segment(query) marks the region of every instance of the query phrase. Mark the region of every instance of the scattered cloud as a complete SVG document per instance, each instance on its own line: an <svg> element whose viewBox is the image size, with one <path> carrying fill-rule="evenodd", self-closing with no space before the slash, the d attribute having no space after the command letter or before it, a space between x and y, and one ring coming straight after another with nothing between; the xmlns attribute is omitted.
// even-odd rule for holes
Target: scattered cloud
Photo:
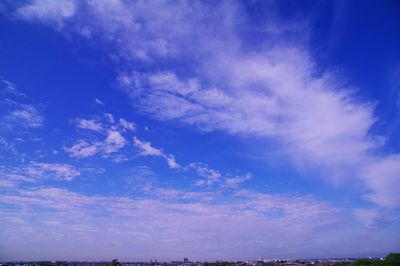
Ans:
<svg viewBox="0 0 400 266"><path fill-rule="evenodd" d="M159 149L152 147L151 143L150 142L142 141L135 137L134 136L133 142L134 140L134 145L140 149L140 155L145 156L162 156L163 154L163 152Z"/></svg>
<svg viewBox="0 0 400 266"><path fill-rule="evenodd" d="M251 179L252 175L248 173L242 176L240 175L233 176L228 174L229 175L223 175L218 171L209 167L205 164L197 162L195 163L190 163L187 169L192 169L202 178L195 181L194 186L207 186L211 187L212 186L217 185L222 188L226 188L235 189L239 187L243 183Z"/></svg>
<svg viewBox="0 0 400 266"><path fill-rule="evenodd" d="M65 164L43 163L33 163L25 169L26 171L26 175L34 178L45 179L50 179L70 181L75 177L80 175L80 172L70 165Z"/></svg>
<svg viewBox="0 0 400 266"><path fill-rule="evenodd" d="M104 104L99 98L95 98L95 103L99 105L104 105Z"/></svg>
<svg viewBox="0 0 400 266"><path fill-rule="evenodd" d="M106 113L103 118L93 119L89 119L79 118L75 119L77 128L97 132L97 135L79 139L70 147L66 147L63 149L73 157L80 158L85 158L100 154L105 157L113 156L113 160L117 162L124 161L124 156L117 154L116 153L122 149L128 144L127 141L123 135L123 132L130 131L135 131L135 124L120 117L117 124L114 117L111 113Z"/></svg>
<svg viewBox="0 0 400 266"><path fill-rule="evenodd" d="M0 93L5 97L0 100L0 109L2 113L0 116L0 124L3 130L28 129L38 128L43 126L45 119L42 113L41 107L32 103L31 102L24 93L20 92L20 91L15 84L9 81L5 80L1 80L1 86L4 90Z"/></svg>
<svg viewBox="0 0 400 266"><path fill-rule="evenodd" d="M8 167L4 166L0 168L0 175L2 182L0 186L7 187L15 187L22 183L36 183L40 181L47 180L66 181L70 181L81 174L74 166L67 164L51 163L47 163L32 162L28 163L24 163L17 167Z"/></svg>
<svg viewBox="0 0 400 266"><path fill-rule="evenodd" d="M164 157L166 159L167 163L170 168L180 168L180 166L176 161L174 156L172 155L166 155L168 156Z"/></svg>
<svg viewBox="0 0 400 266"><path fill-rule="evenodd" d="M83 158L90 157L100 152L104 157L108 157L111 154L115 153L123 148L127 143L126 139L117 131L113 130L108 133L103 141L89 141L82 139L79 140L74 144L70 147L65 147L64 150L72 156L79 158Z"/></svg>
<svg viewBox="0 0 400 266"><path fill-rule="evenodd" d="M135 129L136 128L134 123L132 122L130 122L122 118L120 118L119 121L119 123L123 130L127 130L134 131Z"/></svg>
<svg viewBox="0 0 400 266"><path fill-rule="evenodd" d="M110 113L105 113L104 116L109 123L114 124L115 122L114 115Z"/></svg>
<svg viewBox="0 0 400 266"><path fill-rule="evenodd" d="M87 158L99 154L106 158L110 158L115 162L122 162L127 160L126 155L119 153L125 147L129 145L129 144L124 135L129 135L136 131L136 125L132 122L128 121L123 118L115 119L114 114L106 113L103 118L95 119L78 118L74 120L76 125L78 128L98 133L97 136L90 135L90 137L78 139L71 147L64 147L64 151L68 153L71 156L77 158ZM133 136L133 145L140 150L138 156L159 156L164 158L170 168L180 168L180 165L176 161L174 156L170 154L166 154L160 149L152 147L150 142L142 141L135 136Z"/></svg>
<svg viewBox="0 0 400 266"><path fill-rule="evenodd" d="M119 150L125 146L127 142L125 138L117 131L115 130L110 130L104 142L104 152L107 154L115 152Z"/></svg>
<svg viewBox="0 0 400 266"><path fill-rule="evenodd" d="M133 143L135 147L136 147L140 150L139 155L142 156L158 156L164 158L170 168L180 168L180 166L176 161L173 155L169 155L164 153L161 149L158 149L152 146L150 142L148 142L140 140L136 137L133 138Z"/></svg>
<svg viewBox="0 0 400 266"><path fill-rule="evenodd" d="M13 94L19 97L26 98L28 97L24 94L25 93L20 92L15 84L7 80L3 80L5 79L1 80L3 87L7 93Z"/></svg>
<svg viewBox="0 0 400 266"><path fill-rule="evenodd" d="M223 186L230 188L235 188L239 186L242 183L251 179L252 175L251 174L247 174L243 176L234 176L236 177L227 178L224 180L224 184Z"/></svg>
<svg viewBox="0 0 400 266"><path fill-rule="evenodd" d="M20 103L10 100L5 100L4 104L8 110L0 118L0 122L4 130L5 129L9 129L9 130L17 128L23 128L27 129L32 128L37 128L41 127L44 123L44 118L39 108L32 104L24 104Z"/></svg>
<svg viewBox="0 0 400 266"><path fill-rule="evenodd" d="M92 156L97 153L100 148L102 145L100 142L90 143L84 140L78 140L77 142L70 147L65 147L64 150L72 156L78 158L83 158Z"/></svg>
<svg viewBox="0 0 400 266"><path fill-rule="evenodd" d="M208 166L201 163L192 163L188 165L190 168L195 169L196 173L200 176L204 178L204 179L197 180L195 184L199 186L207 185L210 186L214 184L215 183L219 182L222 176L220 172L216 170L209 168Z"/></svg>
<svg viewBox="0 0 400 266"><path fill-rule="evenodd" d="M76 123L78 128L85 129L93 130L94 131L101 132L103 129L101 124L94 120L90 120L81 118L77 118L79 119L76 119Z"/></svg>

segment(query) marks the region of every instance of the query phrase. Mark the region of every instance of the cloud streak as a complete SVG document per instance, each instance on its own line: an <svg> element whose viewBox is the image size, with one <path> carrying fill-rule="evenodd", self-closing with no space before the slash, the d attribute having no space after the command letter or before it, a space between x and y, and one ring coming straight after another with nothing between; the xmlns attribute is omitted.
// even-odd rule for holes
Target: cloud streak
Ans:
<svg viewBox="0 0 400 266"><path fill-rule="evenodd" d="M23 93L19 90L15 84L7 80L1 80L1 87L0 93L3 97L0 101L0 110L2 114L0 116L0 122L1 130L26 130L39 128L43 126L45 119L43 115L42 108L37 105L32 103L30 99Z"/></svg>

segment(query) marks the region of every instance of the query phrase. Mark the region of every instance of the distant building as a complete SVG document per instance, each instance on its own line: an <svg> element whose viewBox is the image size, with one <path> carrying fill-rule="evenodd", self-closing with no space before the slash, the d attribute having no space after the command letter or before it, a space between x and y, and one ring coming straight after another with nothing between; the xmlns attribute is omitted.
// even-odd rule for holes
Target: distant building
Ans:
<svg viewBox="0 0 400 266"><path fill-rule="evenodd" d="M184 258L183 261L184 263L188 263L189 262L188 258Z"/></svg>

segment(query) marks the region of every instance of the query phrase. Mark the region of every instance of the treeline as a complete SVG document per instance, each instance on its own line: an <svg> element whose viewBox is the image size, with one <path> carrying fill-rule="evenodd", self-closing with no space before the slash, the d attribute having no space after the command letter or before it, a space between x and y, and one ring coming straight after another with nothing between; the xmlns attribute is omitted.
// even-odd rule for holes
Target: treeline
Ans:
<svg viewBox="0 0 400 266"><path fill-rule="evenodd" d="M336 266L361 266L365 265L378 266L400 266L400 253L391 253L385 257L384 260L364 259L358 259L358 260L354 262L349 264L343 263L337 263L333 265Z"/></svg>

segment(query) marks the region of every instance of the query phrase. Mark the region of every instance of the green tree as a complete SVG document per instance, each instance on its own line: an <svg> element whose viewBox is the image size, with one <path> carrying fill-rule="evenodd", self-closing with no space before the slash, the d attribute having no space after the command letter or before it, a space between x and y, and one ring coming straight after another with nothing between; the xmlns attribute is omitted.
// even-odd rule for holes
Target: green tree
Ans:
<svg viewBox="0 0 400 266"><path fill-rule="evenodd" d="M384 261L385 265L392 266L392 265L395 266L400 266L400 253L391 253L386 256Z"/></svg>
<svg viewBox="0 0 400 266"><path fill-rule="evenodd" d="M351 265L354 266L371 265L373 265L373 261L368 259L358 259L358 260L352 263Z"/></svg>
<svg viewBox="0 0 400 266"><path fill-rule="evenodd" d="M351 266L360 266L364 265L381 266L400 266L400 254L398 253L391 253L387 255L384 260L376 260L364 259L360 259L352 263Z"/></svg>

